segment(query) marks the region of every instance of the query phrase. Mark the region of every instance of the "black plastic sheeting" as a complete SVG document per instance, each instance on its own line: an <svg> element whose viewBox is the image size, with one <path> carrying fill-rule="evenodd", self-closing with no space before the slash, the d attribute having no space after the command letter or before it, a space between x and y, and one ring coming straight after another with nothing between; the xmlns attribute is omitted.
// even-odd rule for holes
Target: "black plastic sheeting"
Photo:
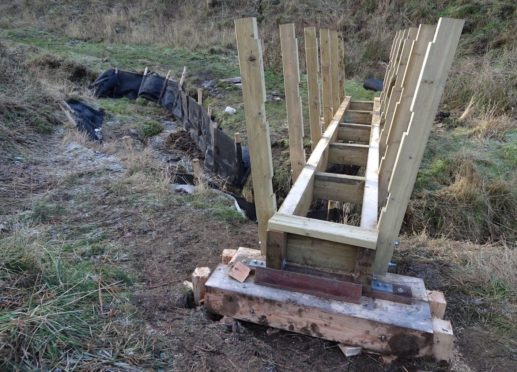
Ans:
<svg viewBox="0 0 517 372"><path fill-rule="evenodd" d="M383 89L383 80L378 79L374 78L367 78L364 83L363 86L365 89L375 91L382 91Z"/></svg>
<svg viewBox="0 0 517 372"><path fill-rule="evenodd" d="M101 74L90 87L94 92L95 96L101 98L117 98L126 97L133 99L140 97L158 103L170 113L176 120L181 122L183 126L205 157L204 164L205 168L225 179L235 186L242 186L248 177L250 170L250 160L247 148L235 143L233 139L217 127L212 121L204 108L195 100L184 93L176 82L167 79L154 72L150 72L145 75L114 69L109 69Z"/></svg>
<svg viewBox="0 0 517 372"><path fill-rule="evenodd" d="M104 118L104 110L96 110L82 102L74 99L71 99L66 102L70 110L79 130L88 134L88 135L91 140L102 141L102 134L101 130Z"/></svg>

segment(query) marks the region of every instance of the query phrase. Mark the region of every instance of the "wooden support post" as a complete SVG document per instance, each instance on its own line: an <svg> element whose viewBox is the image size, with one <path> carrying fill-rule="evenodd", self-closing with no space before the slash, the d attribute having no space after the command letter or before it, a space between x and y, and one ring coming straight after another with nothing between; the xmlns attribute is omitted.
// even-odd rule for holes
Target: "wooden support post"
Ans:
<svg viewBox="0 0 517 372"><path fill-rule="evenodd" d="M199 188L203 189L204 188L203 177L203 172L202 167L200 163L200 160L196 158L192 160L192 165L194 176L196 180L196 184Z"/></svg>
<svg viewBox="0 0 517 372"><path fill-rule="evenodd" d="M320 49L322 84L322 96L324 124L322 129L326 129L333 117L332 98L332 89L331 66L331 53L330 30L326 29L320 29Z"/></svg>
<svg viewBox="0 0 517 372"><path fill-rule="evenodd" d="M340 66L339 57L339 45L338 32L334 30L330 30L331 46L331 68L332 90L332 115L336 112L341 102L340 97L341 95L339 89L340 89L339 80L339 64Z"/></svg>
<svg viewBox="0 0 517 372"><path fill-rule="evenodd" d="M186 78L187 72L187 67L185 66L184 65L183 69L179 83L179 88L182 89Z"/></svg>
<svg viewBox="0 0 517 372"><path fill-rule="evenodd" d="M308 93L309 122L311 142L311 151L314 149L321 137L322 130L320 122L320 115L321 111L320 106L320 98L318 76L319 65L318 56L318 47L315 27L309 27L304 29L304 36L305 46Z"/></svg>
<svg viewBox="0 0 517 372"><path fill-rule="evenodd" d="M293 183L295 182L305 164L305 152L303 146L303 118L301 100L299 91L300 79L299 68L298 47L297 40L295 36L295 26L293 23L280 25L280 37L282 58L287 114L288 123L289 145L290 159Z"/></svg>
<svg viewBox="0 0 517 372"><path fill-rule="evenodd" d="M267 222L276 210L276 201L272 184L273 172L269 126L266 120L265 101L266 100L262 50L261 42L258 37L258 31L255 17L235 20L235 28L240 69L242 80L242 86L247 132L249 140L249 146L252 178L259 233L259 239L262 253L266 255L267 239Z"/></svg>
<svg viewBox="0 0 517 372"><path fill-rule="evenodd" d="M197 88L197 103L202 106L203 102L203 89L201 88Z"/></svg>
<svg viewBox="0 0 517 372"><path fill-rule="evenodd" d="M433 41L428 47L411 107L411 119L407 130L403 135L396 162L388 189L388 200L380 215L378 226L379 234L374 269L375 274L383 274L387 271L389 262L393 254L394 242L400 230L404 216L416 178L420 164L444 88L448 73L452 63L464 23L463 20L440 18Z"/></svg>
<svg viewBox="0 0 517 372"><path fill-rule="evenodd" d="M411 50L407 66L403 75L402 88L400 95L400 99L395 106L391 120L386 120L383 130L385 141L383 144L381 135L381 147L385 147L379 170L379 197L382 206L386 201L388 185L392 172L402 135L407 129L411 115L410 106L415 93L418 80L428 45L432 41L436 29L436 25L420 25L416 39Z"/></svg>
<svg viewBox="0 0 517 372"><path fill-rule="evenodd" d="M345 80L346 76L345 71L345 54L344 41L343 34L339 32L339 88L339 102L342 102L345 97Z"/></svg>
<svg viewBox="0 0 517 372"><path fill-rule="evenodd" d="M210 276L211 272L210 268L206 267L196 267L192 275L192 282L194 297L194 302L196 305L200 305L204 299L205 295L205 284Z"/></svg>

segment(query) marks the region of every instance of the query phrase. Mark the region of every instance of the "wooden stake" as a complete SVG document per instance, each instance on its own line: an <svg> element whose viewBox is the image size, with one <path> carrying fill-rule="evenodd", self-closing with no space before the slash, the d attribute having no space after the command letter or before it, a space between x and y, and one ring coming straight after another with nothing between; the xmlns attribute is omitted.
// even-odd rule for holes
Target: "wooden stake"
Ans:
<svg viewBox="0 0 517 372"><path fill-rule="evenodd" d="M332 90L332 115L336 112L340 104L339 77L339 64L340 66L339 57L339 45L338 34L336 30L331 30L330 32L331 44L331 68Z"/></svg>
<svg viewBox="0 0 517 372"><path fill-rule="evenodd" d="M194 302L196 305L200 305L205 296L205 284L210 276L211 272L210 268L206 267L196 267L192 275L192 282L194 297Z"/></svg>
<svg viewBox="0 0 517 372"><path fill-rule="evenodd" d="M421 72L418 80L416 92L411 107L411 119L407 130L403 135L388 191L388 200L381 212L378 227L379 232L374 269L375 274L383 274L387 271L389 262L393 254L394 242L400 230L405 212L407 207L435 116L444 88L447 77L459 40L463 26L464 20L440 18L433 41L428 47Z"/></svg>
<svg viewBox="0 0 517 372"><path fill-rule="evenodd" d="M258 31L255 17L235 20L235 28L241 76L247 132L249 140L249 147L251 162L251 170L261 250L264 255L266 254L267 240L267 222L276 210L276 201L272 184L273 170L269 126L266 120L265 103L265 86L261 43L258 37Z"/></svg>
<svg viewBox="0 0 517 372"><path fill-rule="evenodd" d="M320 123L320 98L318 78L319 63L318 58L318 49L316 31L315 27L304 28L307 78L308 86L308 98L309 122L311 141L311 150L315 150L314 149L321 137L322 129Z"/></svg>
<svg viewBox="0 0 517 372"><path fill-rule="evenodd" d="M197 88L197 102L201 107L203 103L203 89L201 88Z"/></svg>
<svg viewBox="0 0 517 372"><path fill-rule="evenodd" d="M331 121L333 116L332 97L332 89L331 66L331 54L330 31L327 29L320 29L320 47L321 69L322 83L323 113L324 121L323 130L325 130Z"/></svg>
<svg viewBox="0 0 517 372"><path fill-rule="evenodd" d="M288 124L289 144L290 158L293 184L295 182L305 164L305 154L303 146L303 118L301 102L301 98L299 92L300 77L299 76L299 65L297 40L295 36L295 27L293 23L289 24L280 25L280 35L283 70Z"/></svg>
<svg viewBox="0 0 517 372"><path fill-rule="evenodd" d="M183 89L183 86L186 78L187 72L187 68L185 65L183 68L182 74L180 79L179 84L180 89Z"/></svg>

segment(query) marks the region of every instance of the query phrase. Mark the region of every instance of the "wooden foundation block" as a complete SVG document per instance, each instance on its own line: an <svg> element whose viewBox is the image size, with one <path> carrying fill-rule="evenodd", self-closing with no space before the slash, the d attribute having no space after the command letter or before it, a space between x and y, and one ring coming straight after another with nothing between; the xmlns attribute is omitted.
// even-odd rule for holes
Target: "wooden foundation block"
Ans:
<svg viewBox="0 0 517 372"><path fill-rule="evenodd" d="M263 258L260 250L243 247L239 247L236 252L233 256L229 263L230 264L235 263L233 262L241 261L249 259L258 259Z"/></svg>
<svg viewBox="0 0 517 372"><path fill-rule="evenodd" d="M363 296L358 304L330 299L317 296L259 285L254 282L253 272L244 284L228 277L229 265L219 265L215 270L206 284L206 296L204 304L209 311L237 319L320 338L385 354L391 354L403 357L412 357L433 355L433 328L428 302L416 301L412 304L401 304L389 301L369 298ZM438 338L439 346L445 346L443 341ZM438 355L442 356L445 352L438 350Z"/></svg>
<svg viewBox="0 0 517 372"><path fill-rule="evenodd" d="M449 362L452 358L454 343L454 336L452 326L450 321L445 320L433 317L432 323L433 325L433 354L434 358L438 361L445 361Z"/></svg>
<svg viewBox="0 0 517 372"><path fill-rule="evenodd" d="M194 301L196 305L200 305L205 296L205 284L210 276L211 272L210 268L206 267L197 267L194 271L192 275L192 287L194 295Z"/></svg>
<svg viewBox="0 0 517 372"><path fill-rule="evenodd" d="M432 316L441 319L443 319L445 312L447 303L443 292L439 291L427 291L428 297L429 302Z"/></svg>
<svg viewBox="0 0 517 372"><path fill-rule="evenodd" d="M221 256L221 263L224 264L228 264L232 259L236 253L238 251L235 249L224 249Z"/></svg>

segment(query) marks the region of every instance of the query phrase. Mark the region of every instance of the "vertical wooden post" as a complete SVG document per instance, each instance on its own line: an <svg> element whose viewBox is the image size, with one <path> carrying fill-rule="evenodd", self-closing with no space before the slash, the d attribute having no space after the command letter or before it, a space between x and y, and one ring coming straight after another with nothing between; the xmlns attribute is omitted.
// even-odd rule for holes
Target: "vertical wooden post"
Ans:
<svg viewBox="0 0 517 372"><path fill-rule="evenodd" d="M320 47L321 69L322 81L323 113L324 121L323 129L324 131L332 119L333 115L332 102L332 87L331 70L330 31L327 29L320 29Z"/></svg>
<svg viewBox="0 0 517 372"><path fill-rule="evenodd" d="M336 30L331 30L330 32L331 44L331 68L332 90L332 113L334 114L337 110L340 104L339 79L339 45L338 34Z"/></svg>
<svg viewBox="0 0 517 372"><path fill-rule="evenodd" d="M186 78L187 72L187 68L188 67L184 66L182 72L179 83L179 88L182 89Z"/></svg>
<svg viewBox="0 0 517 372"><path fill-rule="evenodd" d="M379 197L382 206L386 200L389 182L397 154L402 135L407 129L411 116L410 106L414 96L420 72L422 68L423 62L428 45L433 39L436 28L436 25L420 25L415 42L413 44L405 71L403 75L402 87L399 101L395 106L393 114L391 118L387 117L381 136L381 146L384 150L379 169Z"/></svg>
<svg viewBox="0 0 517 372"><path fill-rule="evenodd" d="M385 207L381 211L378 227L379 233L373 272L380 275L385 274L394 249L394 241L398 235L417 175L420 164L444 88L449 70L451 66L464 23L463 20L440 18L434 38L428 47L418 81L415 95L411 105L411 119L407 130L403 135L388 191L388 200Z"/></svg>
<svg viewBox="0 0 517 372"><path fill-rule="evenodd" d="M250 153L252 178L259 233L259 238L262 254L266 255L267 239L267 222L276 210L276 201L272 185L273 172L269 126L266 120L265 103L266 98L261 41L258 37L258 31L255 17L235 20L235 28L242 85L247 132L249 140L248 144Z"/></svg>
<svg viewBox="0 0 517 372"><path fill-rule="evenodd" d="M314 150L314 148L320 139L322 131L320 121L320 98L318 78L319 63L318 58L318 49L316 31L316 27L309 27L304 29L305 52L306 56L306 64L308 87L308 96L309 122L311 142L311 150Z"/></svg>
<svg viewBox="0 0 517 372"><path fill-rule="evenodd" d="M345 70L345 54L344 41L343 34L339 33L338 37L339 45L339 99L340 103L344 100L345 96L345 83L346 79Z"/></svg>
<svg viewBox="0 0 517 372"><path fill-rule="evenodd" d="M305 164L305 154L303 146L303 118L301 100L299 90L300 78L297 40L295 36L295 25L293 23L280 25L280 36L285 93L288 124L290 159L292 175L292 181L294 184Z"/></svg>

